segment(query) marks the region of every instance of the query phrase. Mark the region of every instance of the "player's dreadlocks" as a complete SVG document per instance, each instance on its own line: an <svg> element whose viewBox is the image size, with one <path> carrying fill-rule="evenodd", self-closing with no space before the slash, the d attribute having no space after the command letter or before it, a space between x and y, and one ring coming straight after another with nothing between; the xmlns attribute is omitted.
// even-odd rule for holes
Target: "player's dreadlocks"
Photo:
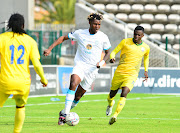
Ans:
<svg viewBox="0 0 180 133"><path fill-rule="evenodd" d="M103 16L101 14L97 13L92 13L86 18L90 21L89 22L95 19L99 20L103 20Z"/></svg>
<svg viewBox="0 0 180 133"><path fill-rule="evenodd" d="M24 24L24 17L21 15L17 13L13 14L12 14L8 22L8 26L7 24L8 30L11 29L12 29L12 32L21 34L25 33L26 35L26 33L23 28Z"/></svg>

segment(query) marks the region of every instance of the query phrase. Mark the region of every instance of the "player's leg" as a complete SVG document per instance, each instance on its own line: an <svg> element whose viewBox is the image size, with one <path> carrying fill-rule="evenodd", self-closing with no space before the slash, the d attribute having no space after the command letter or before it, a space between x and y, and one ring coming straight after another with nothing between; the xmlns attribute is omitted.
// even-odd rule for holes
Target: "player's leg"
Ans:
<svg viewBox="0 0 180 133"><path fill-rule="evenodd" d="M129 88L125 86L125 87L122 88L122 92L120 97L120 101L119 99L116 110L113 116L117 117L118 115L121 111L125 105L125 103L127 95L130 91L130 89Z"/></svg>
<svg viewBox="0 0 180 133"><path fill-rule="evenodd" d="M106 111L106 115L109 116L111 115L112 111L112 109L115 103L114 98L117 93L119 89L119 88L116 90L110 90L110 92L107 99L108 103L108 105Z"/></svg>
<svg viewBox="0 0 180 133"><path fill-rule="evenodd" d="M65 107L64 113L67 114L70 112L71 106L73 101L75 97L75 91L78 85L80 84L81 80L81 79L78 75L74 74L72 76L71 74L70 85L70 86L66 96Z"/></svg>
<svg viewBox="0 0 180 133"><path fill-rule="evenodd" d="M0 107L3 107L3 105L10 95L8 94L6 94L0 91Z"/></svg>
<svg viewBox="0 0 180 133"><path fill-rule="evenodd" d="M79 101L84 94L85 94L86 90L84 90L80 84L79 85L76 91L74 100L72 104L71 109L73 109L79 102Z"/></svg>
<svg viewBox="0 0 180 133"><path fill-rule="evenodd" d="M120 79L122 79L118 76L120 75L117 75L116 72L111 83L110 93L108 95L107 102L108 100L108 105L106 111L106 115L109 116L111 115L113 106L115 103L114 98L116 95L118 91L120 86L122 83Z"/></svg>
<svg viewBox="0 0 180 133"><path fill-rule="evenodd" d="M68 91L67 92L65 102L65 107L64 109L60 111L59 116L58 125L64 125L65 121L66 113L67 115L70 111L72 104L73 101L75 96L75 92L77 85L79 85L81 81L81 78L76 74L72 74L71 77L70 82L70 86Z"/></svg>
<svg viewBox="0 0 180 133"><path fill-rule="evenodd" d="M16 108L15 117L14 132L15 133L20 133L22 129L23 123L24 125L25 115L25 105L27 101L29 93L29 91L28 91L24 94L26 95L15 95L14 94L13 99L15 99L16 103Z"/></svg>
<svg viewBox="0 0 180 133"><path fill-rule="evenodd" d="M120 113L125 105L126 97L127 95L130 91L131 90L127 87L123 87L122 90L121 97L120 95L120 100L118 102L115 113L114 113L109 122L110 126L111 125L115 122L116 122L118 114Z"/></svg>

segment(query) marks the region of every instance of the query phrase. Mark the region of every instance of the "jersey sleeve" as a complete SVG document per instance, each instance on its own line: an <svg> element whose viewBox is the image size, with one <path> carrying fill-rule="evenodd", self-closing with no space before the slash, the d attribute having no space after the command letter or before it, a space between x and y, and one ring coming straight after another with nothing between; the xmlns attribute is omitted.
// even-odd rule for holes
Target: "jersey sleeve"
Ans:
<svg viewBox="0 0 180 133"><path fill-rule="evenodd" d="M78 30L74 31L76 32L72 32L68 34L68 38L74 41L77 41L78 39Z"/></svg>
<svg viewBox="0 0 180 133"><path fill-rule="evenodd" d="M103 49L105 50L109 50L107 49L111 48L111 45L108 37L106 36L105 35L103 42Z"/></svg>
<svg viewBox="0 0 180 133"><path fill-rule="evenodd" d="M147 51L144 55L144 65L145 71L148 71L149 61L149 56L150 48L148 46Z"/></svg>
<svg viewBox="0 0 180 133"><path fill-rule="evenodd" d="M35 40L32 39L31 43L32 47L31 45L30 59L32 60L34 58L40 59L40 54L39 53L38 46Z"/></svg>
<svg viewBox="0 0 180 133"><path fill-rule="evenodd" d="M115 58L115 56L123 47L125 43L125 39L123 39L116 48L112 51L110 55L110 59Z"/></svg>

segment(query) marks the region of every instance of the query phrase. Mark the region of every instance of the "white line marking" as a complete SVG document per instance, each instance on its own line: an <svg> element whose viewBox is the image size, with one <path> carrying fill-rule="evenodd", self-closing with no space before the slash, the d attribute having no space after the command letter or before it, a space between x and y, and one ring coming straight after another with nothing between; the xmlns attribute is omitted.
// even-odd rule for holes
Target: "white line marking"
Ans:
<svg viewBox="0 0 180 133"><path fill-rule="evenodd" d="M116 118L119 119L127 119L142 120L175 120L179 121L180 119L174 118L175 119L171 118L134 118L120 117ZM110 117L79 117L82 119L90 119L88 118L95 119L110 119ZM38 117L34 116L36 117L30 116L26 116L26 118L36 118L34 119L43 118L55 118L55 119L58 117L43 117L45 116L41 117ZM14 119L14 116L0 116L1 117L13 117Z"/></svg>
<svg viewBox="0 0 180 133"><path fill-rule="evenodd" d="M180 97L179 95L174 95L176 96L163 96L151 97L147 97L139 98L141 97L133 98L129 98L126 100L141 100L150 99L165 98L176 97ZM47 105L52 104L50 105L55 104L63 104L66 102L51 102L49 103L44 103L30 104L26 104L26 106L30 106L43 105ZM92 102L97 102L108 101L106 99L104 100L88 100L80 101L81 103ZM15 105L8 105L6 106L2 106L5 107L15 107Z"/></svg>

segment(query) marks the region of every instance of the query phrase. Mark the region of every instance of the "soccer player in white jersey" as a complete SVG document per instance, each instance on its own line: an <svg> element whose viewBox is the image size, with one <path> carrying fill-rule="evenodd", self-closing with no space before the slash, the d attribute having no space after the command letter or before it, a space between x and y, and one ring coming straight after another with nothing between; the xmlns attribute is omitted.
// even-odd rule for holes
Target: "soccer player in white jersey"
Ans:
<svg viewBox="0 0 180 133"><path fill-rule="evenodd" d="M110 48L111 46L108 37L103 32L99 31L101 23L102 18L103 19L102 15L101 15L97 13L92 13L87 18L89 22L90 27L87 29L81 29L77 30L74 32L64 36L59 37L49 48L44 51L44 56L48 56L53 48L64 41L70 39L72 39L78 43L78 46L74 61L74 66L73 71L71 76L69 89L67 92L65 103L65 107L59 114L59 119L58 124L60 125L64 125L65 121L65 115L69 113L72 108L76 106L80 99L84 94L86 90L90 88L92 83L95 79L96 76L98 72L98 68L100 68L109 58L110 52ZM101 54L103 50L105 51L105 55L102 61L101 60Z"/></svg>

